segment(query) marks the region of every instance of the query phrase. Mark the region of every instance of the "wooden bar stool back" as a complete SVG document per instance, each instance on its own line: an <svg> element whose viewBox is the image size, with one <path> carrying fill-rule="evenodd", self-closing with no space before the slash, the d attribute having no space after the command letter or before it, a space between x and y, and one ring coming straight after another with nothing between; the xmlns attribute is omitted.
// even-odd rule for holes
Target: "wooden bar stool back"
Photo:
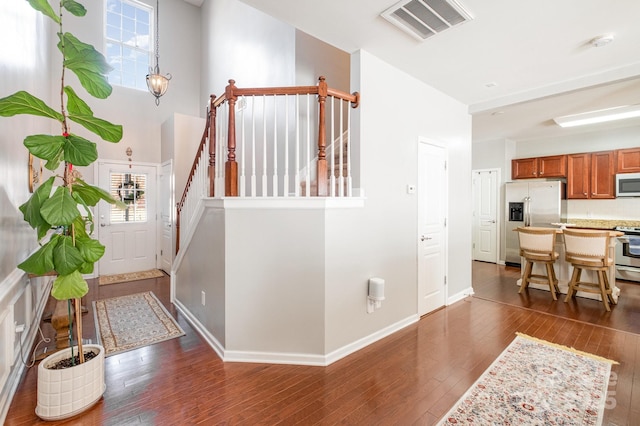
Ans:
<svg viewBox="0 0 640 426"><path fill-rule="evenodd" d="M609 231L583 230L564 230L565 256L567 262L571 263L574 268L565 301L566 303L578 291L600 294L605 310L610 311L610 303L615 304L608 278L608 271L613 261L608 255L609 246L611 237ZM581 274L583 269L595 271L597 278L597 282L581 281Z"/></svg>
<svg viewBox="0 0 640 426"><path fill-rule="evenodd" d="M548 228L520 227L516 229L518 233L520 249L520 256L524 257L526 262L519 293L528 287L530 282L541 284L548 284L553 300L557 300L557 293L559 293L558 282L553 265L560 254L554 251L554 247L556 239L556 230ZM546 275L538 274L533 274L533 265L536 263L544 264Z"/></svg>

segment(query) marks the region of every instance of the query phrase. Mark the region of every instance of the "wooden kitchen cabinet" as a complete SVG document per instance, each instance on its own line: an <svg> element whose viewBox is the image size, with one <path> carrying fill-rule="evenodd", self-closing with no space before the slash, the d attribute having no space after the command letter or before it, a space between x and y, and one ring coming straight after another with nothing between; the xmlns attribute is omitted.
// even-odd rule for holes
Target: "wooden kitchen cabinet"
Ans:
<svg viewBox="0 0 640 426"><path fill-rule="evenodd" d="M559 155L557 156L551 156L530 158L516 159L512 160L512 179L543 178L561 178L567 176L567 155Z"/></svg>
<svg viewBox="0 0 640 426"><path fill-rule="evenodd" d="M539 163L538 168L539 172L538 176L542 178L560 178L567 177L567 155L558 155L554 156L539 157L538 160Z"/></svg>
<svg viewBox="0 0 640 426"><path fill-rule="evenodd" d="M572 154L567 156L567 199L611 199L615 198L615 165L614 161L615 155L615 151L606 151L601 152L578 154Z"/></svg>
<svg viewBox="0 0 640 426"><path fill-rule="evenodd" d="M512 159L512 179L538 178L538 158L525 158L523 159Z"/></svg>
<svg viewBox="0 0 640 426"><path fill-rule="evenodd" d="M616 173L636 173L640 172L640 148L633 148L629 149L625 149L617 150L617 162Z"/></svg>

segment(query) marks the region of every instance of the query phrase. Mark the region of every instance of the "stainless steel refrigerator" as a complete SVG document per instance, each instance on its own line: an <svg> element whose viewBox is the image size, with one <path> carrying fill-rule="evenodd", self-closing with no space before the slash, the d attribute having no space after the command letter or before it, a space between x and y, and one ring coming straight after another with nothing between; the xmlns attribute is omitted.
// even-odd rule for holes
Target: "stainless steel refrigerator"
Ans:
<svg viewBox="0 0 640 426"><path fill-rule="evenodd" d="M566 208L565 183L561 181L518 181L505 183L506 225L505 233L506 237L505 256L505 263L509 265L521 265L518 236L514 229L521 226L554 227L552 223L566 222Z"/></svg>

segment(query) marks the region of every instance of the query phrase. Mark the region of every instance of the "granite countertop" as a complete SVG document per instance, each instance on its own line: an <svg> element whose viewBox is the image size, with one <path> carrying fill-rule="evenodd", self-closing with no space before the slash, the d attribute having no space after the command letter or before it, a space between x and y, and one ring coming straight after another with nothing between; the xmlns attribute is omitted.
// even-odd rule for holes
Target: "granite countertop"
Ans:
<svg viewBox="0 0 640 426"><path fill-rule="evenodd" d="M600 229L605 229L609 230L613 229L617 226L634 227L640 227L640 220L628 220L606 219L590 219L572 218L567 219L567 223L576 225L575 227L583 228Z"/></svg>

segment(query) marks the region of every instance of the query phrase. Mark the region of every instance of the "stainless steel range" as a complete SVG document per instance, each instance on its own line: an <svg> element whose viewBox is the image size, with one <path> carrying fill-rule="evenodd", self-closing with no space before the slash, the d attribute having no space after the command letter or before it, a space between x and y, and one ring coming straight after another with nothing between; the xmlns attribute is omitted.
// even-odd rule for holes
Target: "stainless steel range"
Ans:
<svg viewBox="0 0 640 426"><path fill-rule="evenodd" d="M616 254L615 258L616 266L616 278L620 279L640 282L640 254L633 254L637 250L630 249L629 237L640 237L640 227L629 227L619 226L614 229L625 234L624 236L618 237L618 244L616 244Z"/></svg>

